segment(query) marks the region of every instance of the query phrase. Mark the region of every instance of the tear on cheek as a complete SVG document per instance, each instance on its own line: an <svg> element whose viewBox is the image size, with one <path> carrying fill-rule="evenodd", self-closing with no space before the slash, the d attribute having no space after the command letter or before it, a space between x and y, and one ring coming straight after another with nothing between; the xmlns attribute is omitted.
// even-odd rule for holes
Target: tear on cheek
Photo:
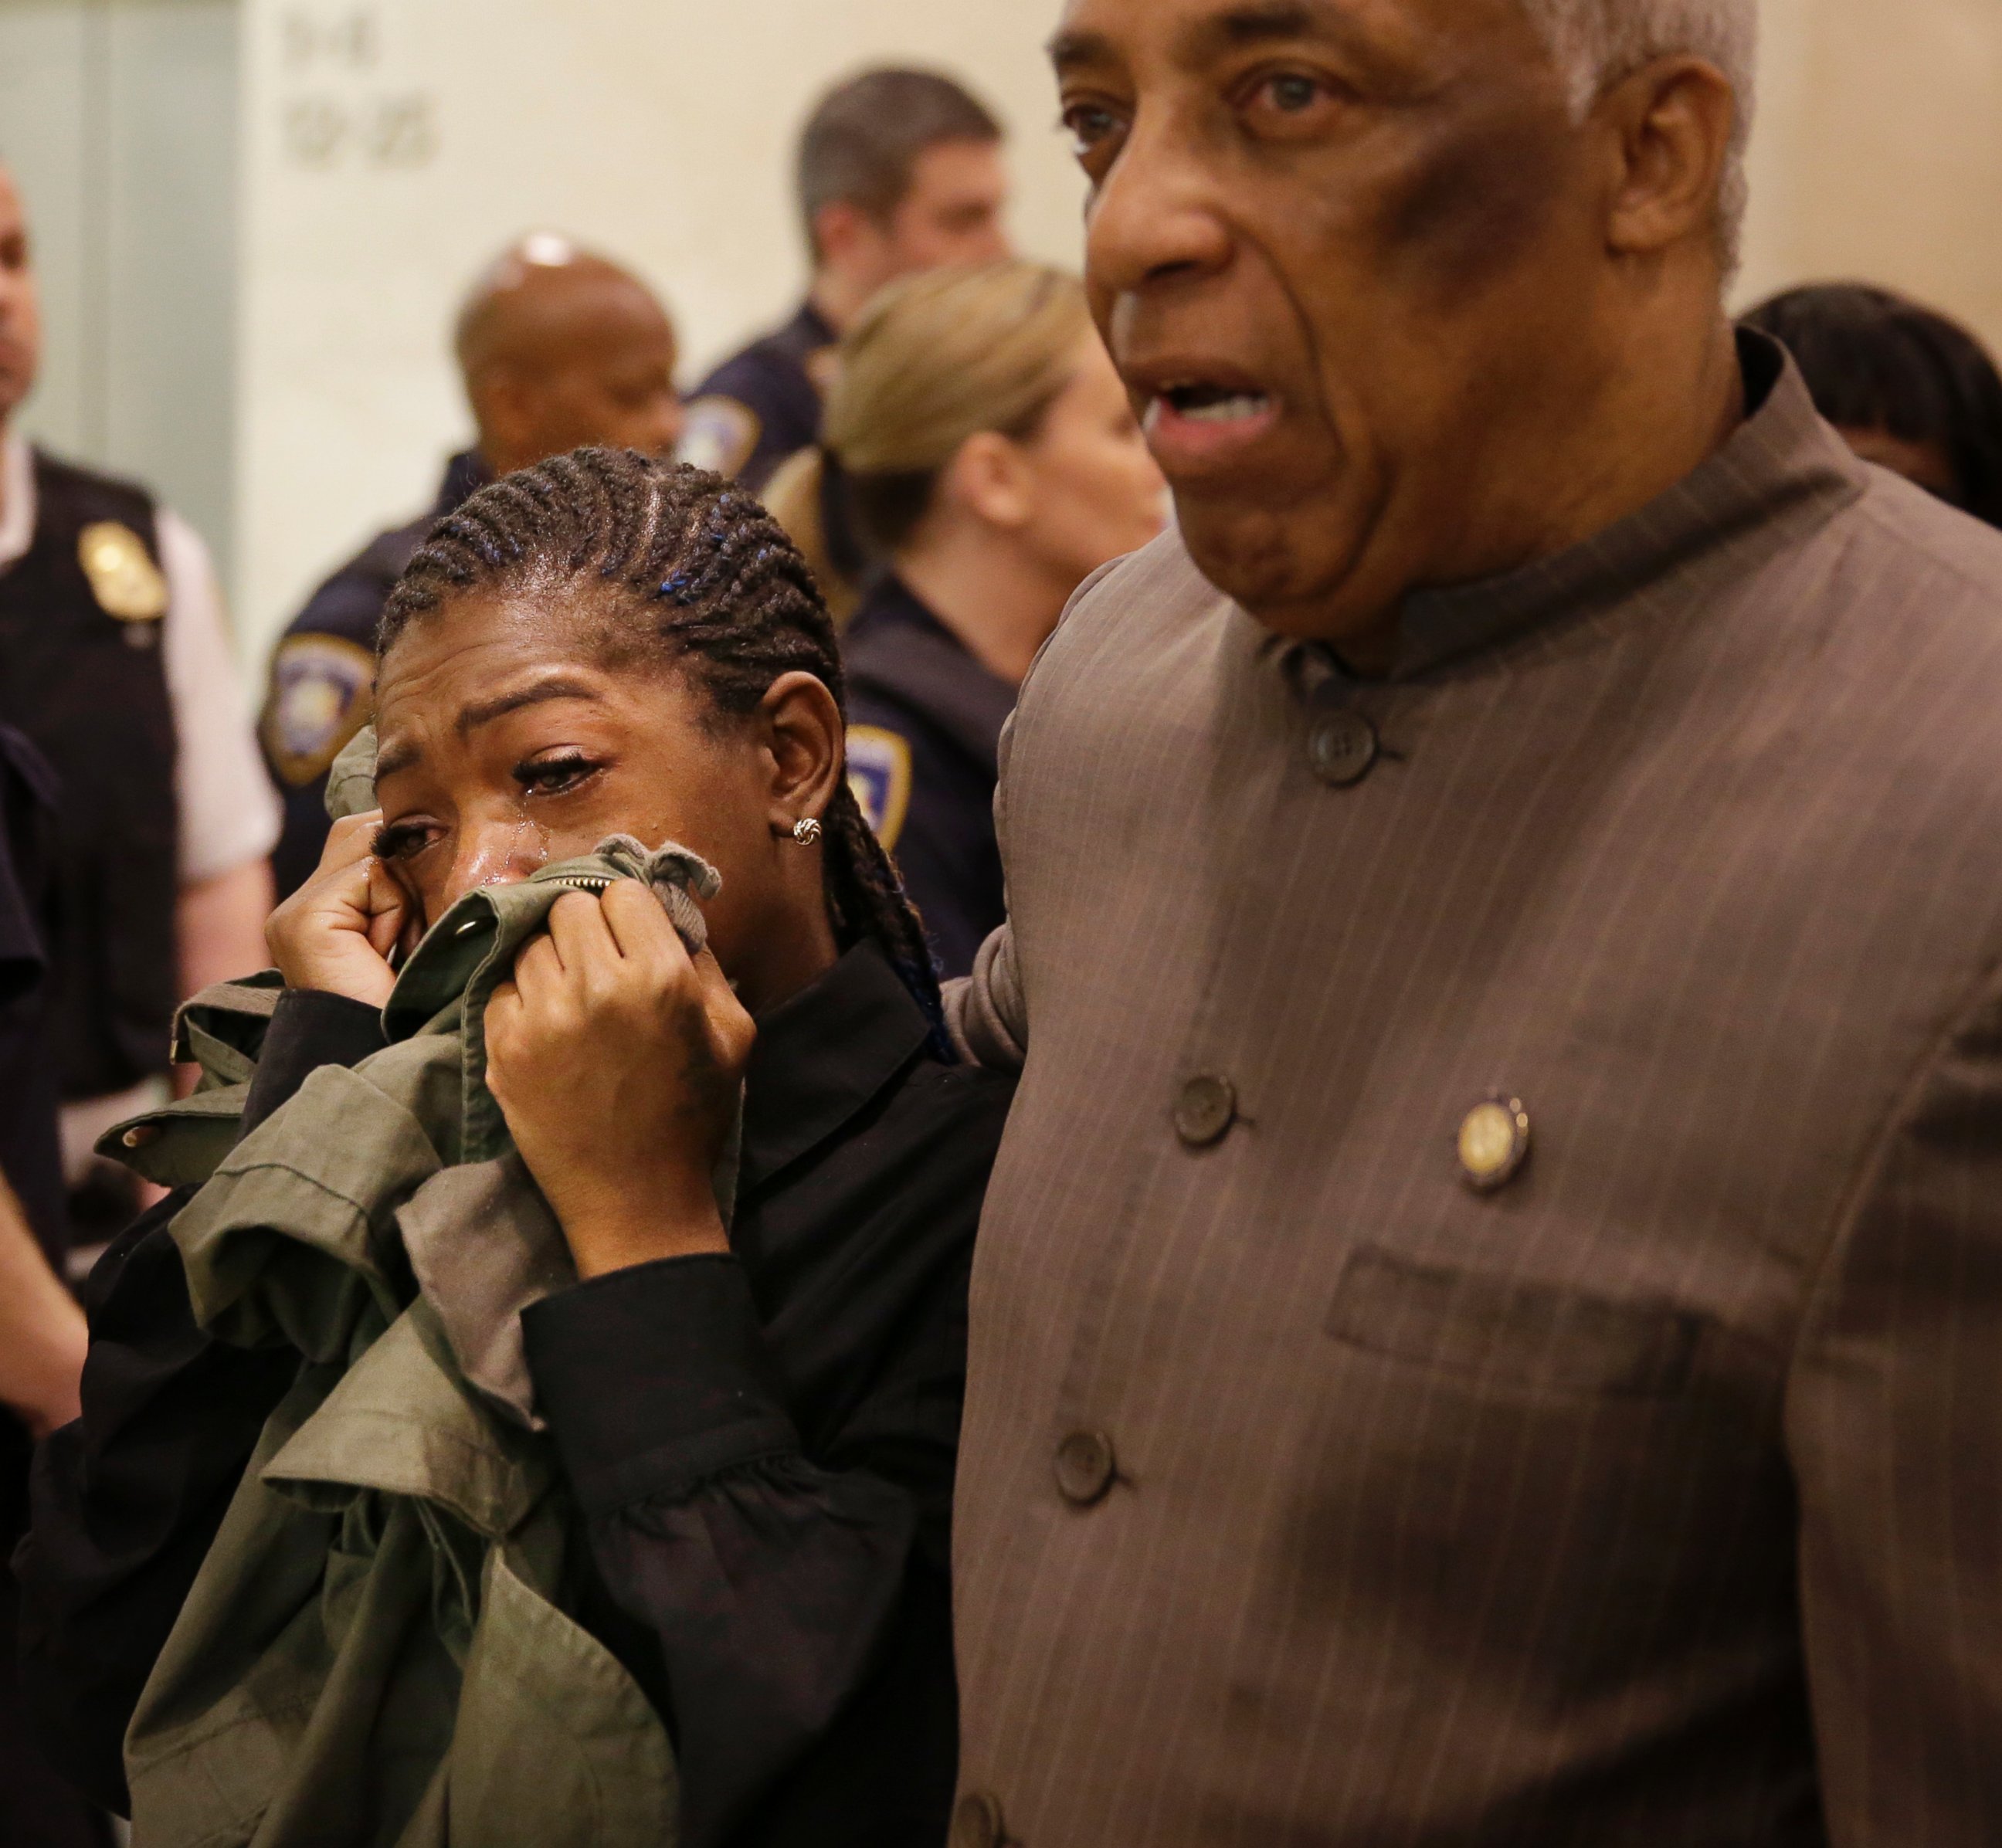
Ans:
<svg viewBox="0 0 2002 1848"><path fill-rule="evenodd" d="M467 872L467 889L477 889L520 882L549 863L552 840L549 831L525 814L509 834L497 836L483 846Z"/></svg>

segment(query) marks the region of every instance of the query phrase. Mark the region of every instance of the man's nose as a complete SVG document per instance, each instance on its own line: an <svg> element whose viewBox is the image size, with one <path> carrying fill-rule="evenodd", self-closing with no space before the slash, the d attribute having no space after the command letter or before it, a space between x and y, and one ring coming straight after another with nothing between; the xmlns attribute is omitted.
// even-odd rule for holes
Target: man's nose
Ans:
<svg viewBox="0 0 2002 1848"><path fill-rule="evenodd" d="M522 882L549 862L549 845L548 833L525 816L500 814L470 828L461 827L441 907L441 912L469 892L482 888Z"/></svg>
<svg viewBox="0 0 2002 1848"><path fill-rule="evenodd" d="M1232 237L1222 208L1225 197L1222 176L1209 171L1200 141L1143 110L1135 118L1122 149L1090 202L1087 212L1086 267L1093 289L1111 294L1126 294L1167 276L1215 274L1229 262Z"/></svg>

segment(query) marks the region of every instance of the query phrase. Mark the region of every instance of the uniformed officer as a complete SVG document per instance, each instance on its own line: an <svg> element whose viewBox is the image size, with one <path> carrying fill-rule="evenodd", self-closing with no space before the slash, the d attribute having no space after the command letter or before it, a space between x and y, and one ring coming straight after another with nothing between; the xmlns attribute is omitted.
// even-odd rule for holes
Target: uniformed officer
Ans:
<svg viewBox="0 0 2002 1848"><path fill-rule="evenodd" d="M844 640L851 695L850 776L863 810L896 860L946 974L961 975L1006 911L993 815L999 741L1024 674L1079 584L1103 563L1151 541L1164 524L1164 485L1092 324L1082 288L1072 277L1024 261L936 272L895 284L869 307L842 345L841 373L830 398L825 446L841 461L863 531L888 568L878 577Z"/></svg>
<svg viewBox="0 0 2002 1848"><path fill-rule="evenodd" d="M896 277L931 267L988 263L1009 253L1004 218L1009 186L1002 159L1003 130L992 112L954 80L928 71L891 68L870 71L842 84L823 99L806 124L797 153L797 194L813 270L809 297L790 323L724 362L701 385L691 402L682 459L733 476L762 495L783 464L817 440L839 340L874 295ZM838 499L831 496L825 520L806 521L767 496L825 579L853 578L864 562Z"/></svg>
<svg viewBox="0 0 2002 1848"><path fill-rule="evenodd" d="M476 447L452 459L434 506L411 523L379 535L323 584L286 633L273 658L260 733L268 760L286 795L285 825L275 860L280 896L294 891L317 867L330 825L323 804L326 772L334 758L370 716L375 624L388 593L433 525L487 480L578 446L599 444L664 455L679 438L683 415L675 385L677 340L667 314L648 286L623 267L551 233L535 233L509 249L486 271L467 300L457 326L456 351L477 434Z"/></svg>
<svg viewBox="0 0 2002 1848"><path fill-rule="evenodd" d="M61 783L52 1037L62 1086L65 1167L73 1186L103 1184L102 1221L74 1228L85 1238L125 1216L131 1205L120 1171L93 1167L90 1147L103 1129L145 1106L169 1073L169 1028L178 999L210 982L261 966L279 810L246 722L216 577L201 539L143 488L66 464L29 445L10 425L36 378L42 339L26 217L11 176L0 169L0 719L23 731L53 765Z"/></svg>

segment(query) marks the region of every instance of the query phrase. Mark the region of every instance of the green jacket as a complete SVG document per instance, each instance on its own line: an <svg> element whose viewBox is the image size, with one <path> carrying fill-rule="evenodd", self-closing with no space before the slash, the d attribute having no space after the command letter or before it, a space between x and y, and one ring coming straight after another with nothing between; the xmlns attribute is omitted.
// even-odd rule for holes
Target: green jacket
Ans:
<svg viewBox="0 0 2002 1848"><path fill-rule="evenodd" d="M277 978L209 992L186 1009L179 1032L205 1075L195 1097L113 1131L104 1145L153 1180L205 1185L173 1223L198 1321L216 1338L242 1346L289 1346L302 1358L298 1383L274 1413L136 1710L125 1743L136 1847L551 1848L671 1843L676 1837L676 1771L664 1729L640 1687L565 1608L571 1507L534 1407L519 1333L520 1309L575 1280L560 1232L518 1160L484 1079L486 1000L564 891L647 878L694 950L716 875L693 856L620 840L527 881L471 894L432 929L402 974L384 1017L389 1048L354 1069L324 1068L249 1135L236 1138ZM734 1156L718 1181L727 1211Z"/></svg>

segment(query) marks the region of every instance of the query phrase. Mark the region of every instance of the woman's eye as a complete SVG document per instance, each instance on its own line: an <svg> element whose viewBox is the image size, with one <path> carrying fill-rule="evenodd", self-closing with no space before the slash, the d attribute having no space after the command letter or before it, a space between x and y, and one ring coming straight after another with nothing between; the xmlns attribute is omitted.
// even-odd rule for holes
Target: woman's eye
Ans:
<svg viewBox="0 0 2002 1848"><path fill-rule="evenodd" d="M525 763L518 766L514 774L518 783L525 791L533 794L556 795L567 793L588 779L599 766L582 757L567 757Z"/></svg>
<svg viewBox="0 0 2002 1848"><path fill-rule="evenodd" d="M410 859L431 843L435 832L428 825L405 822L385 825L377 831L371 846L376 859L386 862Z"/></svg>

